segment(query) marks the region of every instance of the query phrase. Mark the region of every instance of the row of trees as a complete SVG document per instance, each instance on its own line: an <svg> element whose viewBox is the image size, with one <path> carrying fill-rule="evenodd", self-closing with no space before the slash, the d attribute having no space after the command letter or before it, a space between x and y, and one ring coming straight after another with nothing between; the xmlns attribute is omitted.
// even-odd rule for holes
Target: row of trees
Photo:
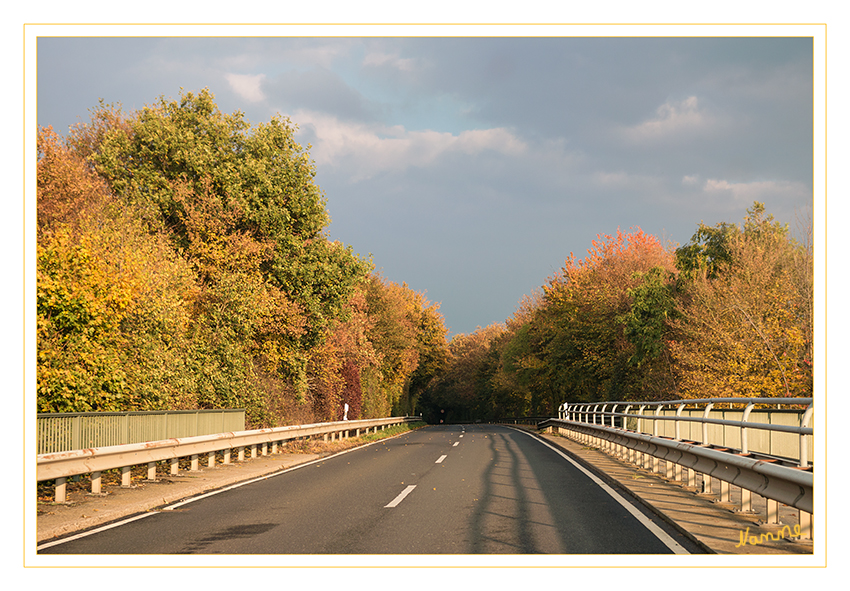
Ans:
<svg viewBox="0 0 850 591"><path fill-rule="evenodd" d="M38 136L38 250L37 265L38 411L53 412L245 407L252 427L339 419L346 403L350 418L421 412L431 421L484 419L514 415L552 415L562 401L639 400L720 396L804 396L813 392L813 256L810 240L797 241L756 202L741 224L700 225L689 243L673 250L640 230L598 237L583 260L574 256L507 320L446 342L446 329L437 307L419 293L375 274L373 264L327 236L328 215L308 152L294 141L295 126L282 117L252 128L240 113L222 114L207 90L127 113L103 103L93 110L90 122L73 127L66 138L45 127Z"/></svg>
<svg viewBox="0 0 850 591"><path fill-rule="evenodd" d="M418 395L447 359L446 330L437 306L409 288L376 275L372 263L325 235L329 219L308 152L293 140L295 126L282 117L252 128L240 113L222 114L208 91L182 94L178 101L164 99L133 114L103 103L93 110L91 122L74 126L66 138L45 127L38 136L38 261L37 265L38 411L55 412L245 407L252 426L340 419L346 402L350 419L413 411Z"/></svg>
<svg viewBox="0 0 850 591"><path fill-rule="evenodd" d="M756 201L741 224L700 225L689 243L679 248L665 248L657 239L640 230L597 238L582 261L571 255L561 270L548 279L540 292L522 302L514 316L505 322L452 338L446 370L429 386L422 399L432 419L464 420L527 415L552 416L563 401L646 400L741 396L811 396L813 388L813 255L810 238L800 243Z"/></svg>

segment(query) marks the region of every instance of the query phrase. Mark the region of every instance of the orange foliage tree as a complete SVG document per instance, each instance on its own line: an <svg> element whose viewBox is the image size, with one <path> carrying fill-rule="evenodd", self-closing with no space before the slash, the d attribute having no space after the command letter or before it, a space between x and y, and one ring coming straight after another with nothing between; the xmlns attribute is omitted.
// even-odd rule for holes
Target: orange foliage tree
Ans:
<svg viewBox="0 0 850 591"><path fill-rule="evenodd" d="M529 327L532 333L531 352L540 360L537 364L552 389L546 410L552 413L556 400L590 401L630 398L639 399L653 398L659 394L659 372L663 377L664 369L656 364L640 363L635 354L643 333L636 324L633 307L641 285L653 274L662 276L664 288L674 268L672 254L654 237L638 229L630 233L601 236L594 242L585 259L578 261L573 254L565 263L563 269L548 281L544 288L543 302ZM631 317L633 331L625 330Z"/></svg>

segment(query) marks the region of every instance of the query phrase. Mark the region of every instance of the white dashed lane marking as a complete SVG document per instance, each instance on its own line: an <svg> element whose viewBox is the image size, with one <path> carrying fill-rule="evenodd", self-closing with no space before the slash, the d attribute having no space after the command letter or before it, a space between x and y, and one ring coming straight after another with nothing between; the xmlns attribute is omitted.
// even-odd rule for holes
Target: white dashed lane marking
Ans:
<svg viewBox="0 0 850 591"><path fill-rule="evenodd" d="M409 485L394 499L389 504L385 505L385 508L390 508L395 507L402 502L406 496L410 494L416 487L416 485Z"/></svg>

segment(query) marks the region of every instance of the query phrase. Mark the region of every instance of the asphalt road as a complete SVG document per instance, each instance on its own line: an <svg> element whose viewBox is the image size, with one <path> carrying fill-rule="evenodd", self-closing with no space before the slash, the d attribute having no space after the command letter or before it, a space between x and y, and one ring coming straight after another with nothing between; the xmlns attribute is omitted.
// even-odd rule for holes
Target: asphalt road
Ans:
<svg viewBox="0 0 850 591"><path fill-rule="evenodd" d="M693 549L657 520L652 520L591 477L548 444L526 432L505 427L478 425L474 426L432 426L293 468L267 479L170 506L100 532L86 535L40 550L39 554L586 554L681 554Z"/></svg>

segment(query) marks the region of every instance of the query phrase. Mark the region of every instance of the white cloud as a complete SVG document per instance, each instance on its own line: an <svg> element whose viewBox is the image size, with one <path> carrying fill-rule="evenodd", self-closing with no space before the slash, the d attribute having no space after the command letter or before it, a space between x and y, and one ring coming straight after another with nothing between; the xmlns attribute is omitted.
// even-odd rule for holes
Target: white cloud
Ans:
<svg viewBox="0 0 850 591"><path fill-rule="evenodd" d="M713 196L727 196L737 203L746 205L756 201L764 201L768 199L777 199L793 201L808 200L811 196L811 191L803 183L784 181L760 181L745 183L737 183L719 179L707 179L703 187L704 192Z"/></svg>
<svg viewBox="0 0 850 591"><path fill-rule="evenodd" d="M249 75L226 73L225 77L230 86L239 96L248 101L253 102L259 102L264 101L266 97L261 88L262 83L265 78L265 74Z"/></svg>
<svg viewBox="0 0 850 591"><path fill-rule="evenodd" d="M624 135L630 140L636 142L652 141L673 138L686 134L705 129L712 123L712 119L700 106L696 96L691 96L686 99L676 102L669 101L657 108L655 117L637 125L624 129Z"/></svg>
<svg viewBox="0 0 850 591"><path fill-rule="evenodd" d="M311 154L319 167L335 167L348 169L351 180L358 181L368 179L381 172L400 171L416 166L427 166L443 155L454 153L477 155L489 151L506 155L516 156L527 150L527 145L508 130L501 128L462 131L459 135L431 130L411 131L399 125L387 126L342 121L330 115L308 111L299 111L291 118L297 121L301 129L308 130L313 134Z"/></svg>

